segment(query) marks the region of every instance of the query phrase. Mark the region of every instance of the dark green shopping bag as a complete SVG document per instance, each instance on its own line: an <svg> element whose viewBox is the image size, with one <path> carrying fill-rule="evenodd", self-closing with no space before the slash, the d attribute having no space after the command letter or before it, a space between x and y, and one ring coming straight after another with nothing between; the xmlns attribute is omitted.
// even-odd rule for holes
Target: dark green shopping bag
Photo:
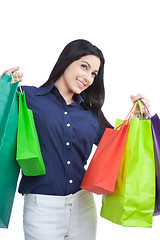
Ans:
<svg viewBox="0 0 160 240"><path fill-rule="evenodd" d="M45 167L42 156L37 133L34 121L33 113L32 110L28 109L27 106L25 98L25 92L21 90L19 93L19 115L18 122L17 143L17 152L16 159L22 170L25 176L34 176L46 174Z"/></svg>
<svg viewBox="0 0 160 240"><path fill-rule="evenodd" d="M18 82L11 84L11 77L4 74L0 80L0 228L8 228L12 207L15 193L16 189L19 172L19 167L16 161L16 137L17 131L18 117L17 90Z"/></svg>
<svg viewBox="0 0 160 240"><path fill-rule="evenodd" d="M151 124L150 120L140 120L136 117L129 120L130 126L122 159L114 194L103 195L101 212L101 216L111 221L120 225L126 226L143 227L152 227L152 218L154 210L155 202L155 172L154 151ZM121 124L122 120L116 121L116 125Z"/></svg>

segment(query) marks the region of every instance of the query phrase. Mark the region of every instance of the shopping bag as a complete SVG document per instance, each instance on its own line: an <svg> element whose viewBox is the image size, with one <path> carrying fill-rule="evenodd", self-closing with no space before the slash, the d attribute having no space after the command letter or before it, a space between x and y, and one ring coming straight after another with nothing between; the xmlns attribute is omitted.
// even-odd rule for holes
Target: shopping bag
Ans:
<svg viewBox="0 0 160 240"><path fill-rule="evenodd" d="M130 125L122 159L116 185L115 190L113 194L103 195L102 201L101 216L102 217L111 221L117 224L125 226L144 227L152 227L152 218L154 210L155 202L155 172L154 151L151 124L150 120L140 120L136 117L130 119ZM117 126L123 121L117 121Z"/></svg>
<svg viewBox="0 0 160 240"><path fill-rule="evenodd" d="M34 176L46 174L45 167L42 156L38 137L34 121L33 113L32 110L28 109L27 106L25 96L25 92L21 90L20 92L19 90L19 116L18 121L17 142L17 150L16 159L22 170L25 176Z"/></svg>
<svg viewBox="0 0 160 240"><path fill-rule="evenodd" d="M155 164L156 182L156 191L155 204L155 208L154 215L159 215L160 213L160 120L157 114L153 115L155 116L150 117L152 128L154 142L155 160Z"/></svg>
<svg viewBox="0 0 160 240"><path fill-rule="evenodd" d="M114 192L114 190L119 169L122 157L126 139L127 137L129 126L128 120L131 116L133 108L132 106L132 108L125 120L115 129L111 129L107 128L104 133L100 142L91 161L85 174L82 182L81 187L82 188L94 193L99 194L105 194Z"/></svg>
<svg viewBox="0 0 160 240"><path fill-rule="evenodd" d="M149 111L149 110L146 105L143 101L141 101L143 106L144 106L145 112L145 118L147 118L151 120L152 132L153 136L154 150L155 162L155 166L156 184L156 188L155 205L155 209L153 215L154 216L159 215L160 213L160 120L157 114L156 114L153 116L152 117Z"/></svg>
<svg viewBox="0 0 160 240"><path fill-rule="evenodd" d="M4 74L0 80L0 228L8 228L12 208L17 184L17 180L19 175L19 167L16 161L16 139L18 119L17 89L18 83L19 82L11 84L10 82L12 78Z"/></svg>

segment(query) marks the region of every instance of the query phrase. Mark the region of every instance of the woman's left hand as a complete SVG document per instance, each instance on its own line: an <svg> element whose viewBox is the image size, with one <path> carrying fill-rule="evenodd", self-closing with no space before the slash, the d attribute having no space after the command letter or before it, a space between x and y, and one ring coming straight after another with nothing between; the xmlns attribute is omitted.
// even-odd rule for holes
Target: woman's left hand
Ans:
<svg viewBox="0 0 160 240"><path fill-rule="evenodd" d="M143 94L137 94L136 96L132 95L130 96L131 100L133 103L139 100L142 100L146 105L149 111L150 109L150 100L147 98L148 97ZM137 105L134 113L137 115L137 114L141 114L140 108L138 104ZM144 112L144 106L143 108L143 114Z"/></svg>
<svg viewBox="0 0 160 240"><path fill-rule="evenodd" d="M17 82L17 81L22 82L23 73L20 72L17 72L19 70L20 67L18 66L18 67L11 68L5 71L0 75L0 79L1 79L1 77L3 76L4 72L6 75L10 76L12 72L14 72L13 75L14 82ZM10 82L13 83L13 81ZM15 72L17 72L17 74Z"/></svg>

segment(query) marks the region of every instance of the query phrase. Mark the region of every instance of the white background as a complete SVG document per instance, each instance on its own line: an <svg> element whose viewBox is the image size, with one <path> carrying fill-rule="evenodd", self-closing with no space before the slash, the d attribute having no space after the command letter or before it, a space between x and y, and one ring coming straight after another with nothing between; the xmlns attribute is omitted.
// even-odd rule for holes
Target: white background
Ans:
<svg viewBox="0 0 160 240"><path fill-rule="evenodd" d="M21 66L20 70L24 73L23 85L32 85L39 86L46 81L60 53L65 45L71 41L80 38L87 39L97 46L103 51L106 60L105 69L105 80L106 98L103 110L108 120L114 125L115 118L125 118L132 105L130 99L130 94L144 93L150 98L151 104L151 113L160 113L159 101L160 103L159 87L160 73L159 69L160 63L160 0L109 0L56 0L26 0L6 0L0 3L0 72L12 67ZM112 223L99 217L97 240L104 240L109 238L126 240L129 239L139 239L142 237L145 239L157 238L160 233L160 216L154 218L153 223L153 228L149 229L139 228L122 227ZM16 193L9 229L0 229L0 240L23 239L22 215L23 209L23 198L20 194ZM98 213L99 215L101 204L101 196L95 196L97 204Z"/></svg>

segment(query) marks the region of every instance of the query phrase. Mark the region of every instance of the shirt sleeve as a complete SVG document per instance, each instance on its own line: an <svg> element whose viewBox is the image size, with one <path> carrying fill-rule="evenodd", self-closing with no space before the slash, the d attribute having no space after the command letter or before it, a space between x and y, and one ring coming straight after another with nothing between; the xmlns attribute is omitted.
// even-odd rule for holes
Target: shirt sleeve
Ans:
<svg viewBox="0 0 160 240"><path fill-rule="evenodd" d="M105 128L102 127L98 119L98 131L96 140L94 144L97 146L99 143L105 131ZM113 130L113 126L107 121L108 123L106 127L107 128L112 128Z"/></svg>
<svg viewBox="0 0 160 240"><path fill-rule="evenodd" d="M96 146L98 145L104 133L105 129L101 127L103 126L100 125L100 123L98 123L98 132L96 140L94 143Z"/></svg>

